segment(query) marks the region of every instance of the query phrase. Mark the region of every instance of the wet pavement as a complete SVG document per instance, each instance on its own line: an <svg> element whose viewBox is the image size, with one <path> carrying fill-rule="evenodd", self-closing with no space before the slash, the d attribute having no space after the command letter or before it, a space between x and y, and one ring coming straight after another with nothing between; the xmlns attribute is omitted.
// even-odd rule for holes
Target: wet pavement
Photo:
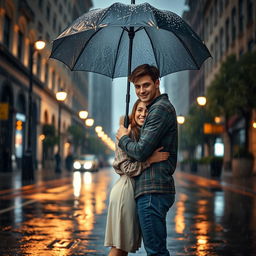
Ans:
<svg viewBox="0 0 256 256"><path fill-rule="evenodd" d="M25 255L56 256L101 255L107 255L108 249L103 246L108 199L109 192L118 176L110 169L105 168L96 173L82 173L76 172L72 174L65 173L50 180L46 177L38 175L36 184L22 186L18 176L10 180L6 175L0 175L1 180L0 201L0 256ZM256 195L254 179L240 180L227 179L221 182L178 171L175 176L177 189L176 202L167 215L168 241L168 248L171 255L184 255L213 256L218 255L229 256L244 255L248 256L256 254ZM147 255L142 247L136 254L128 255Z"/></svg>

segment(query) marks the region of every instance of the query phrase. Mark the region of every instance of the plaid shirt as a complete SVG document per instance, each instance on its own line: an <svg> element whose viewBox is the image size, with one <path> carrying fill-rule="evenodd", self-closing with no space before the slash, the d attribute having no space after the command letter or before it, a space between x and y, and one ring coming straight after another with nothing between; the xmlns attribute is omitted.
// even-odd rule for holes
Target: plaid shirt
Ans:
<svg viewBox="0 0 256 256"><path fill-rule="evenodd" d="M148 110L148 115L140 131L140 138L138 142L134 142L129 136L123 136L118 143L119 147L125 151L132 158L140 162L146 161L149 156L158 148L162 146L165 148L161 151L168 151L170 154L168 160L153 164L144 171L139 176L135 177L135 198L143 194L152 193L175 193L175 189L174 180L172 176L176 168L177 156L177 123L175 110L168 98L167 94L163 94L154 99L152 103L147 106Z"/></svg>

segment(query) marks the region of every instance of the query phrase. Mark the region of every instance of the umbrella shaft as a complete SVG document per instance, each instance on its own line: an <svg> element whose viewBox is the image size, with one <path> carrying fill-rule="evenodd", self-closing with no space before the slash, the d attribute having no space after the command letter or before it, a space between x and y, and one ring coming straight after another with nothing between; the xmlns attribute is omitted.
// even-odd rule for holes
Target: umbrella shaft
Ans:
<svg viewBox="0 0 256 256"><path fill-rule="evenodd" d="M128 33L129 37L129 47L128 64L128 73L127 86L126 103L126 109L124 126L127 128L129 124L129 115L128 117L129 111L130 93L130 84L129 77L131 73L131 68L132 56L133 40L135 35L134 28L135 27L130 27L130 29Z"/></svg>

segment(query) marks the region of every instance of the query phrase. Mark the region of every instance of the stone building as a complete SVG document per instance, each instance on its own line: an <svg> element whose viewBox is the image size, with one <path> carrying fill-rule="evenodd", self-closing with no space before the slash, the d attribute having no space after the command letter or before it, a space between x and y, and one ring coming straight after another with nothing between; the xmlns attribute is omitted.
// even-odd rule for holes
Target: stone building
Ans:
<svg viewBox="0 0 256 256"><path fill-rule="evenodd" d="M63 157L67 154L68 146L66 133L67 129L74 121L78 122L77 113L79 110L88 108L88 75L84 72L72 72L63 64L55 60L49 59L51 48L51 41L57 37L72 21L83 13L89 10L92 5L92 0L81 0L77 1L65 0L44 1L40 0L0 0L0 7L0 111L0 171L10 171L14 165L19 167L26 147L28 132L29 86L30 76L30 46L39 39L46 41L46 47L41 51L34 51L33 56L33 70L32 81L33 85L32 104L32 149L34 158L39 165L42 160L42 128L44 124L53 124L57 130L58 124L58 103L56 99L55 94L58 90L63 89L67 92L67 100L62 104L61 127L61 141L62 149L61 153Z"/></svg>

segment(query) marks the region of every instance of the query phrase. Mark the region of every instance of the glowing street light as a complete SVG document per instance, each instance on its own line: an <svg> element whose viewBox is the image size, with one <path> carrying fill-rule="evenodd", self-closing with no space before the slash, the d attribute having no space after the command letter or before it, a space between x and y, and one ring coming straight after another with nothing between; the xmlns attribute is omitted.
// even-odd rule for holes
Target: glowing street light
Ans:
<svg viewBox="0 0 256 256"><path fill-rule="evenodd" d="M82 119L86 119L88 116L88 111L83 110L79 112L79 117Z"/></svg>
<svg viewBox="0 0 256 256"><path fill-rule="evenodd" d="M34 179L34 163L32 149L32 120L33 112L32 108L33 102L32 104L33 84L33 59L36 52L42 50L45 46L45 42L40 39L40 40L34 42L29 44L29 80L28 101L28 127L27 140L27 144L26 149L23 156L22 167L22 179L26 180L33 179Z"/></svg>
<svg viewBox="0 0 256 256"><path fill-rule="evenodd" d="M85 120L85 125L89 127L93 126L94 122L94 120L95 119L89 118Z"/></svg>
<svg viewBox="0 0 256 256"><path fill-rule="evenodd" d="M67 96L67 91L66 93L63 89L59 89L61 90L56 93L56 98L59 103L58 118L58 148L57 155L61 160L61 106L60 102L64 102ZM60 173L61 172L61 168L60 163L59 164L56 160L56 170L55 168L56 173Z"/></svg>
<svg viewBox="0 0 256 256"><path fill-rule="evenodd" d="M178 125L179 123L180 125L184 124L185 120L185 117L181 115L178 115L177 118Z"/></svg>
<svg viewBox="0 0 256 256"><path fill-rule="evenodd" d="M254 121L253 124L253 128L256 128L256 121Z"/></svg>
<svg viewBox="0 0 256 256"><path fill-rule="evenodd" d="M40 50L44 49L46 44L45 41L41 40L39 40L35 42L34 45L34 46L36 50Z"/></svg>
<svg viewBox="0 0 256 256"><path fill-rule="evenodd" d="M60 102L61 101L62 102L63 100L64 102L67 96L67 92L66 92L62 89L56 93L56 99Z"/></svg>
<svg viewBox="0 0 256 256"><path fill-rule="evenodd" d="M200 96L198 97L197 98L197 103L201 106L205 106L207 101L205 96Z"/></svg>
<svg viewBox="0 0 256 256"><path fill-rule="evenodd" d="M102 127L100 126L96 126L95 129L96 133L98 133L102 131Z"/></svg>
<svg viewBox="0 0 256 256"><path fill-rule="evenodd" d="M219 124L220 122L221 124L221 117L216 116L214 119L215 123Z"/></svg>

